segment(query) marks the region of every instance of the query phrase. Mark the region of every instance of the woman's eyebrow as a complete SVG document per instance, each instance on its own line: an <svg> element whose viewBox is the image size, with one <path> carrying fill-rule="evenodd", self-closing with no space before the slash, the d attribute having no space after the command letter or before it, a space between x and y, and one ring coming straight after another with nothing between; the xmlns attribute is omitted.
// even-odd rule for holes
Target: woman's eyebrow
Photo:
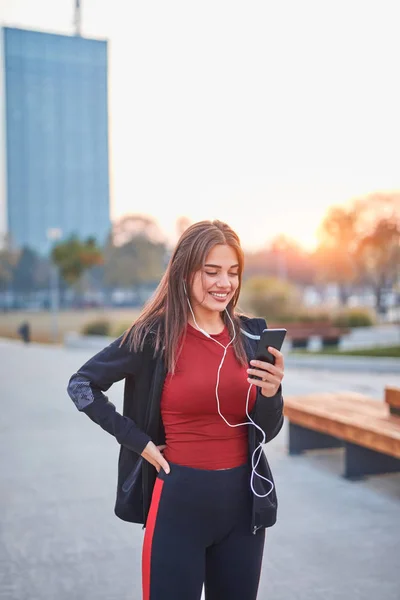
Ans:
<svg viewBox="0 0 400 600"><path fill-rule="evenodd" d="M207 267L211 267L219 269L223 268L221 267L223 266L213 264L206 264L203 266ZM236 267L239 267L239 264L235 264L230 267L230 269L232 269Z"/></svg>

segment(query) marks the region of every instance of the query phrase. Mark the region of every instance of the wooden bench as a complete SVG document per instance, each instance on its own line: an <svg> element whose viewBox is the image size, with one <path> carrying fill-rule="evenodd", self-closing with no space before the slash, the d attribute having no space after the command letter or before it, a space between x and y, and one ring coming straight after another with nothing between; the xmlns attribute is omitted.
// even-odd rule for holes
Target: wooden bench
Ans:
<svg viewBox="0 0 400 600"><path fill-rule="evenodd" d="M345 460L344 477L353 479L375 474L400 471L400 415L392 413L388 401L384 402L372 399L360 394L348 392L344 393L327 393L285 397L284 404L284 413L289 423L289 454L294 455L312 449L345 447ZM398 396L389 391L385 397L396 404L399 400ZM395 404L395 409L400 405Z"/></svg>
<svg viewBox="0 0 400 600"><path fill-rule="evenodd" d="M317 336L321 338L323 348L332 347L336 347L339 345L340 339L344 332L342 329L328 326L322 327L304 326L304 327L291 330L289 324L288 329L288 339L291 340L293 349L306 348L308 347L309 340L311 336Z"/></svg>
<svg viewBox="0 0 400 600"><path fill-rule="evenodd" d="M390 387L388 385L385 389L385 401L389 406L390 413L397 416L400 416L400 388Z"/></svg>

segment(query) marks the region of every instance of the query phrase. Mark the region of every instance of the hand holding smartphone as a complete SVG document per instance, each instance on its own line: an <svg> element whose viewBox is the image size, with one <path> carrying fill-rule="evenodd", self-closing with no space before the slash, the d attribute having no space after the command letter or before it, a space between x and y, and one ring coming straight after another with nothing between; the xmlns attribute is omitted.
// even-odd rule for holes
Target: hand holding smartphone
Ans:
<svg viewBox="0 0 400 600"><path fill-rule="evenodd" d="M280 351L282 347L287 331L287 330L282 328L276 329L265 329L262 334L260 339L258 345L255 358L259 360L273 364L275 363L275 358L268 350L269 345Z"/></svg>
<svg viewBox="0 0 400 600"><path fill-rule="evenodd" d="M268 351L268 347L270 346L280 351L282 347L287 331L286 329L282 328L277 328L275 329L265 329L262 333L258 345L255 357L255 359L272 364L275 364L275 357ZM252 375L251 377L260 381L260 377Z"/></svg>

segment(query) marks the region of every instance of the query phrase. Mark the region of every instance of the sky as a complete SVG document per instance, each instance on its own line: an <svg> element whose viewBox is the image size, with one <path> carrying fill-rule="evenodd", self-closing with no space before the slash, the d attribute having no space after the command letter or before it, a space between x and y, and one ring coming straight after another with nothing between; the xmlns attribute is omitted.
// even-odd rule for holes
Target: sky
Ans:
<svg viewBox="0 0 400 600"><path fill-rule="evenodd" d="M245 248L252 251L264 246L277 234L290 236L310 250L316 243L317 230L330 204L341 204L374 191L400 189L400 86L398 80L400 48L398 29L400 10L397 0L338 0L326 3L320 0L201 0L82 0L82 35L109 39L109 55L111 214L113 219L129 213L151 214L172 242L176 237L176 218L185 215L193 221L218 218L227 222L237 231ZM74 0L0 0L0 24L73 34Z"/></svg>

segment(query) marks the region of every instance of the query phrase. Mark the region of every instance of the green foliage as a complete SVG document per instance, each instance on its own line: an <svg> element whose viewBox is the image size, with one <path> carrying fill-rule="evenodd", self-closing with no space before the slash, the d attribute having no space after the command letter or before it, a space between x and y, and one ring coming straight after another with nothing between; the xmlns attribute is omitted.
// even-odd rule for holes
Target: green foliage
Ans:
<svg viewBox="0 0 400 600"><path fill-rule="evenodd" d="M0 250L0 290L6 288L8 283L12 280L13 276L13 270L18 261L17 255L5 248L5 249Z"/></svg>
<svg viewBox="0 0 400 600"><path fill-rule="evenodd" d="M18 257L13 270L13 274L12 278L14 290L20 292L28 292L38 287L39 280L38 277L43 261L35 251L25 246L18 254Z"/></svg>
<svg viewBox="0 0 400 600"><path fill-rule="evenodd" d="M93 321L86 323L82 329L82 333L85 335L89 335L110 336L114 338L118 338L128 330L132 326L132 322L121 322L113 323L105 318L100 318Z"/></svg>
<svg viewBox="0 0 400 600"><path fill-rule="evenodd" d="M129 241L119 246L110 244L105 251L105 262L104 266L105 282L108 286L118 286L127 288L145 284L156 283L160 280L165 270L164 261L166 249L164 244L160 242L155 242L143 235L140 234L135 236Z"/></svg>
<svg viewBox="0 0 400 600"><path fill-rule="evenodd" d="M305 324L322 323L333 326L349 328L374 325L376 321L373 311L362 307L358 308L344 308L339 311L308 308L300 311L289 312L280 319L286 323L303 323Z"/></svg>
<svg viewBox="0 0 400 600"><path fill-rule="evenodd" d="M106 336L110 335L111 326L110 322L106 319L98 319L85 324L81 331L85 335L93 335Z"/></svg>
<svg viewBox="0 0 400 600"><path fill-rule="evenodd" d="M263 317L270 321L274 319L284 318L288 314L296 312L300 299L296 287L289 283L273 277L252 277L245 282L242 289L241 304L245 310L250 312L257 316Z"/></svg>
<svg viewBox="0 0 400 600"><path fill-rule="evenodd" d="M54 246L51 253L51 257L55 264L59 267L61 275L66 282L72 285L78 282L85 271L93 266L102 264L103 260L101 251L98 247L94 238L89 238L85 241L81 241L76 236L72 236L67 240L59 243Z"/></svg>
<svg viewBox="0 0 400 600"><path fill-rule="evenodd" d="M165 270L166 254L166 247L163 236L156 222L150 217L139 215L128 215L114 223L110 237L104 252L104 284L110 287L133 288L138 286L158 284Z"/></svg>
<svg viewBox="0 0 400 600"><path fill-rule="evenodd" d="M370 309L364 308L357 307L341 310L333 319L333 325L340 327L350 327L352 328L357 327L370 326L374 325L376 320L374 315Z"/></svg>
<svg viewBox="0 0 400 600"><path fill-rule="evenodd" d="M372 348L360 349L350 351L342 352L339 354L350 356L366 356L385 357L400 358L400 346L392 346L388 347L376 347Z"/></svg>
<svg viewBox="0 0 400 600"><path fill-rule="evenodd" d="M400 358L400 346L391 346L387 347L376 347L344 351L340 351L336 349L328 348L323 349L317 352L316 351L302 350L297 350L293 351L293 354L298 354L311 356L322 355L347 356L383 357Z"/></svg>

